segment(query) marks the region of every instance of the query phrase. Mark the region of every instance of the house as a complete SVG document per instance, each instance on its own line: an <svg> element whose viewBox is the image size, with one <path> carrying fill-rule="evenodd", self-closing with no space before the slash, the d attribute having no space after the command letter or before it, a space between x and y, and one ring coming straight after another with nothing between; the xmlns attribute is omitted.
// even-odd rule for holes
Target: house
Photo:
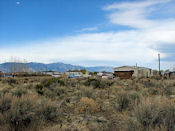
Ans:
<svg viewBox="0 0 175 131"><path fill-rule="evenodd" d="M105 79L113 79L114 78L113 73L109 72L106 72L102 73L104 72L101 72L97 73L97 76L102 78Z"/></svg>
<svg viewBox="0 0 175 131"><path fill-rule="evenodd" d="M102 72L100 72L96 74L98 75L96 76L102 77L103 73Z"/></svg>
<svg viewBox="0 0 175 131"><path fill-rule="evenodd" d="M171 78L175 78L175 71L173 72L169 72L169 77Z"/></svg>
<svg viewBox="0 0 175 131"><path fill-rule="evenodd" d="M113 73L107 72L105 73L103 73L102 76L103 79L113 79L114 77Z"/></svg>
<svg viewBox="0 0 175 131"><path fill-rule="evenodd" d="M62 75L62 73L55 71L43 71L43 74L46 75L52 76L55 77L61 77Z"/></svg>
<svg viewBox="0 0 175 131"><path fill-rule="evenodd" d="M83 77L87 78L90 77L91 77L90 72L86 71L87 72L83 74L82 72Z"/></svg>
<svg viewBox="0 0 175 131"><path fill-rule="evenodd" d="M81 71L77 70L70 70L66 72L66 75L70 78L76 78L83 77L83 73Z"/></svg>
<svg viewBox="0 0 175 131"><path fill-rule="evenodd" d="M118 67L114 68L114 73L115 77L118 77L126 79L133 77L131 76L136 77L149 77L153 76L153 74L152 69L143 67L131 66L121 66L123 67Z"/></svg>

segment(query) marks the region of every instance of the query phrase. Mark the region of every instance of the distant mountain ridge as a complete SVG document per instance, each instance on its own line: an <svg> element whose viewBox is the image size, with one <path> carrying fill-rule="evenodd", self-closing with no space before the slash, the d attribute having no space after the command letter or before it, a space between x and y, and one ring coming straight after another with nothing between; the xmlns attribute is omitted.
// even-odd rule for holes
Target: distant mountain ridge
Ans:
<svg viewBox="0 0 175 131"><path fill-rule="evenodd" d="M61 72L66 72L68 70L72 70L79 69L77 70L84 69L85 69L89 71L96 72L94 71L99 72L105 71L108 72L113 72L113 67L107 66L101 66L87 67L75 65L61 63L61 62L56 63L52 63L48 64L40 63L31 62L26 64L22 63L6 62L8 63L4 63L0 64L0 70L2 71L6 70L9 71L14 65L15 64L17 66L27 66L30 70L35 71L44 71L49 70Z"/></svg>

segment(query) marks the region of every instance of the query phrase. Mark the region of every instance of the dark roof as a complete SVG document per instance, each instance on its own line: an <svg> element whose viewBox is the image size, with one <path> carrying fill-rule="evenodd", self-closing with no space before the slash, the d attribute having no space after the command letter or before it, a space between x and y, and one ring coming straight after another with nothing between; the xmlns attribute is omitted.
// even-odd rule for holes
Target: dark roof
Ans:
<svg viewBox="0 0 175 131"><path fill-rule="evenodd" d="M76 70L69 70L66 72L80 72L82 71Z"/></svg>
<svg viewBox="0 0 175 131"><path fill-rule="evenodd" d="M128 70L126 71L113 71L116 72L135 72L132 70Z"/></svg>

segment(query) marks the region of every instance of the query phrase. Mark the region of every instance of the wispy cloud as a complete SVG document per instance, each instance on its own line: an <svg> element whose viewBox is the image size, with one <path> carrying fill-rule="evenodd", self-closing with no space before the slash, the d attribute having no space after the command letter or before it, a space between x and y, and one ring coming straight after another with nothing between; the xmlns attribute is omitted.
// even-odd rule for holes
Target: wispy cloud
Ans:
<svg viewBox="0 0 175 131"><path fill-rule="evenodd" d="M93 31L97 31L98 29L98 27L87 27L89 28L84 28L79 31L80 32Z"/></svg>
<svg viewBox="0 0 175 131"><path fill-rule="evenodd" d="M170 0L146 0L148 1L132 2L126 2L118 3L110 5L104 7L104 9L111 12L109 15L109 21L110 19L111 23L116 24L128 26L135 28L142 28L140 29L147 28L151 28L157 26L161 26L159 25L163 22L159 20L157 20L149 19L149 15L154 11L156 11L156 5L160 4L164 4L170 2Z"/></svg>

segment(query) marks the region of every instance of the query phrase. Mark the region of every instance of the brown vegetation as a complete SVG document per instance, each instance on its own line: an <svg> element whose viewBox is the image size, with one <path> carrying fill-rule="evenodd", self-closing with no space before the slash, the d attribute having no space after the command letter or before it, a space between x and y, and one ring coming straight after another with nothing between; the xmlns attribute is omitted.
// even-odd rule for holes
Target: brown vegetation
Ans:
<svg viewBox="0 0 175 131"><path fill-rule="evenodd" d="M142 131L155 130L155 131L162 130L175 130L175 84L174 80L151 78L153 79L144 78L129 80L105 80L98 78L82 78L70 79L62 78L40 77L34 77L24 78L0 78L0 130L5 131L34 131L55 131L59 130L64 131L102 131L100 130L109 131L114 131L116 130L127 131L144 130Z"/></svg>

